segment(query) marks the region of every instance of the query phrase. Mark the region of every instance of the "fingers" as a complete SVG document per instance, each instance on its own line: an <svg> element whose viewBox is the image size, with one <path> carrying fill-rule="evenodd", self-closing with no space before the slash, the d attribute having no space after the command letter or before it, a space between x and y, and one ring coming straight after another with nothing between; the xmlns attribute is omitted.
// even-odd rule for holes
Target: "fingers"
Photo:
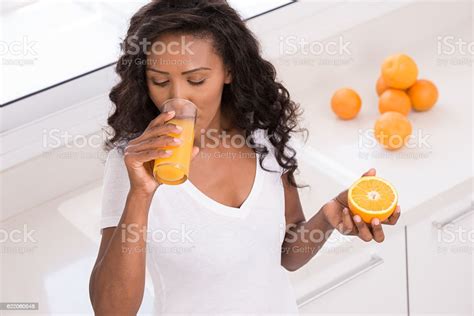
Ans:
<svg viewBox="0 0 474 316"><path fill-rule="evenodd" d="M325 204L322 209L324 216L327 221L331 226L331 227L336 228L341 234L342 232L342 209L340 205L333 199L331 200Z"/></svg>
<svg viewBox="0 0 474 316"><path fill-rule="evenodd" d="M372 168L370 169L361 176L375 176L376 174L376 169L374 168Z"/></svg>
<svg viewBox="0 0 474 316"><path fill-rule="evenodd" d="M391 225L395 225L400 217L401 213L401 209L399 205L398 204L395 210L390 217L383 221L382 220L382 224Z"/></svg>
<svg viewBox="0 0 474 316"><path fill-rule="evenodd" d="M363 222L359 215L355 215L353 218L359 233L359 237L363 240L367 242L371 241L373 238L373 236L369 229L369 228L365 222Z"/></svg>
<svg viewBox="0 0 474 316"><path fill-rule="evenodd" d="M348 204L348 190L345 190L336 196L333 200L339 204L342 208L346 207Z"/></svg>
<svg viewBox="0 0 474 316"><path fill-rule="evenodd" d="M182 144L182 140L180 139L165 135L155 137L151 137L142 141L138 143L130 144L125 148L125 152L137 152L156 149L161 147L172 146L178 146Z"/></svg>
<svg viewBox="0 0 474 316"><path fill-rule="evenodd" d="M147 150L136 152L138 151L129 151L124 153L124 159L133 159L134 162L138 162L139 164L143 164L149 161L154 160L158 158L161 158L170 156L172 152L171 150L157 149L150 149L152 150Z"/></svg>
<svg viewBox="0 0 474 316"><path fill-rule="evenodd" d="M373 218L371 223L372 227L372 232L373 238L376 242L380 243L383 242L385 238L381 223L380 223L379 219L375 218Z"/></svg>
<svg viewBox="0 0 474 316"><path fill-rule="evenodd" d="M357 228L354 223L348 208L344 208L343 211L342 220L342 224L341 229L337 229L343 234L348 235L357 235L358 233Z"/></svg>
<svg viewBox="0 0 474 316"><path fill-rule="evenodd" d="M370 226L361 219L359 215L354 215L352 219L355 224L356 234L358 233L359 237L363 240L367 242L371 241L372 239L379 243L383 242L385 238L385 235L383 231L382 224L395 225L399 218L401 213L400 206L397 206L393 214L386 220L382 222L377 218L373 218L370 224ZM340 225L342 230L346 229L350 226L346 218L345 209L344 211L343 220L343 224Z"/></svg>
<svg viewBox="0 0 474 316"><path fill-rule="evenodd" d="M196 157L200 150L199 147L195 146L193 146L192 151L192 158L190 159L194 159Z"/></svg>
<svg viewBox="0 0 474 316"><path fill-rule="evenodd" d="M155 126L150 129L145 130L140 136L132 140L127 144L131 145L135 145L151 138L170 134L174 133L175 134L179 134L183 131L181 127L171 123L166 123L168 124L157 126Z"/></svg>
<svg viewBox="0 0 474 316"><path fill-rule="evenodd" d="M148 124L147 129L150 129L156 126L162 125L167 121L174 117L175 115L175 111L169 111L167 112L163 112L161 113L154 119Z"/></svg>

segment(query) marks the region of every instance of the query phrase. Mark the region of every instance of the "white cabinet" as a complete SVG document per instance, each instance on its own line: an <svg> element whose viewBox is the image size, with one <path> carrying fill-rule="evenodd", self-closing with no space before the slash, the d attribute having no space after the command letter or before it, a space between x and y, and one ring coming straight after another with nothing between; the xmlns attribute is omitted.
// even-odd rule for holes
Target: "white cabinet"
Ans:
<svg viewBox="0 0 474 316"><path fill-rule="evenodd" d="M436 212L432 212L427 218L407 227L409 288L409 307L412 315L434 313L447 313L451 315L473 315L473 244L474 234L472 202L470 196Z"/></svg>
<svg viewBox="0 0 474 316"><path fill-rule="evenodd" d="M352 315L373 313L377 315L407 315L407 293L405 243L405 231L401 227L383 226L387 236L383 243L378 243L374 241L367 243L356 237L343 236L335 230L322 249L305 265L296 271L289 274L294 288L300 312L319 315L345 313ZM299 189L300 199L307 219L313 216L321 206L347 187L335 179L330 172L321 170L317 159L309 159L304 150L300 149L299 166L301 173L297 178L300 183L309 184L311 188Z"/></svg>
<svg viewBox="0 0 474 316"><path fill-rule="evenodd" d="M300 313L305 313L322 315L340 313L347 313L353 315L365 315L371 313L379 315L407 315L407 296L405 242L404 230L398 230L385 239L383 243L372 242L368 243L358 240L353 240L352 243L359 246L342 248L342 252L327 253L318 258L312 258L316 261L309 264L311 269L304 269L305 275L298 276L300 287L310 288L312 283L313 290L297 297ZM328 256L332 256L332 265L325 262ZM354 250L360 247L360 251Z"/></svg>

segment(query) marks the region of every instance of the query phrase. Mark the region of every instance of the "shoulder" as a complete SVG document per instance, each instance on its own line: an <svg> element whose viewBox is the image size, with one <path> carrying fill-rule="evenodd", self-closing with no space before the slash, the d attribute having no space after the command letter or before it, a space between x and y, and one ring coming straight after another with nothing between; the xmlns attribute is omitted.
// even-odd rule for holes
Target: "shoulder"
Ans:
<svg viewBox="0 0 474 316"><path fill-rule="evenodd" d="M126 147L128 143L128 141L122 140L107 152L106 159L106 164L108 160L109 161L123 160L124 156L124 152Z"/></svg>
<svg viewBox="0 0 474 316"><path fill-rule="evenodd" d="M257 129L252 132L252 135L255 142L256 146L260 147L263 146L266 148L267 152L262 162L263 167L270 170L277 171L281 174L286 170L282 167L281 167L276 158L276 147L271 143L270 139L271 135L268 134L268 130L262 129Z"/></svg>
<svg viewBox="0 0 474 316"><path fill-rule="evenodd" d="M269 139L269 137L268 130L264 129L257 129L251 132L252 136L252 137L255 141L257 145L263 145L267 147L272 145Z"/></svg>
<svg viewBox="0 0 474 316"><path fill-rule="evenodd" d="M122 150L118 147L114 147L108 151L106 158L106 163L105 161L106 166L120 163L120 161L122 161L124 156L123 154L123 150Z"/></svg>
<svg viewBox="0 0 474 316"><path fill-rule="evenodd" d="M112 159L119 158L123 157L123 149L117 146L108 151L107 158L108 159Z"/></svg>
<svg viewBox="0 0 474 316"><path fill-rule="evenodd" d="M259 148L264 147L268 150L270 154L274 155L274 147L270 141L268 137L268 133L267 130L261 129L256 129L251 133L252 135L252 139L254 140L255 146Z"/></svg>
<svg viewBox="0 0 474 316"><path fill-rule="evenodd" d="M108 151L106 158L104 169L104 175L106 179L113 182L118 181L120 177L124 181L127 174L126 167L124 159L124 147L116 146Z"/></svg>
<svg viewBox="0 0 474 316"><path fill-rule="evenodd" d="M301 134L294 134L290 135L289 141L283 146L276 141L275 145L270 141L273 139L273 135L268 133L268 130L264 129L258 129L252 132L257 146L262 145L266 147L269 153L269 154L278 166L278 169L282 174L288 170L281 166L277 161L277 156L284 160L289 158L298 159L300 150L301 150L304 143L303 138L300 138Z"/></svg>

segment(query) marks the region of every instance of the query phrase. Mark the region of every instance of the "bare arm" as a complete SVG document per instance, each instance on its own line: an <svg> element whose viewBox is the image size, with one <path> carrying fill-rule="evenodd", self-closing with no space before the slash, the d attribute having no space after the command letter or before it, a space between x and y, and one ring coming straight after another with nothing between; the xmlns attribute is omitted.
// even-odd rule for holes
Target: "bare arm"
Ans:
<svg viewBox="0 0 474 316"><path fill-rule="evenodd" d="M373 239L378 242L384 241L384 236L381 224L395 225L400 215L400 209L397 205L398 212L394 212L387 220L377 224L374 221L370 226L362 221L353 219L354 215L348 209L347 190L340 193L334 198L322 206L320 210L308 221L306 221L299 198L297 188L290 186L286 174L282 176L285 192L285 213L287 230L284 241L282 245L282 264L288 271L294 271L298 269L308 262L324 245L336 228L341 234L348 235L355 235L367 242ZM368 176L375 175L375 169L371 169L361 176Z"/></svg>
<svg viewBox="0 0 474 316"><path fill-rule="evenodd" d="M145 276L146 242L146 232L148 221L148 212L153 195L138 193L130 191L127 197L126 204L118 226L104 229L98 257L90 278L90 299L96 315L135 315L138 311L142 301L144 292Z"/></svg>
<svg viewBox="0 0 474 316"><path fill-rule="evenodd" d="M285 194L285 206L286 232L284 241L282 245L281 260L282 267L290 271L295 271L304 265L322 248L334 229L325 219L323 209L325 207L334 207L331 205L327 204L308 221L306 221L302 208L297 189L289 184L286 172L282 177ZM317 234L309 234L313 231L317 231Z"/></svg>
<svg viewBox="0 0 474 316"><path fill-rule="evenodd" d="M125 166L121 165L118 167L127 169L130 185L122 215L116 227L104 229L98 256L90 278L89 289L91 302L96 315L134 315L138 312L143 298L145 280L146 260L146 241L149 209L155 192L160 185L153 175L153 161L158 158L166 157L171 154L164 150L170 146L178 146L168 134L173 133L178 134L182 132L175 124L165 123L174 116L174 112L160 113L148 126L142 134L128 143L124 151L123 161ZM192 159L198 154L198 148L194 146ZM111 172L123 172L123 170L114 170Z"/></svg>

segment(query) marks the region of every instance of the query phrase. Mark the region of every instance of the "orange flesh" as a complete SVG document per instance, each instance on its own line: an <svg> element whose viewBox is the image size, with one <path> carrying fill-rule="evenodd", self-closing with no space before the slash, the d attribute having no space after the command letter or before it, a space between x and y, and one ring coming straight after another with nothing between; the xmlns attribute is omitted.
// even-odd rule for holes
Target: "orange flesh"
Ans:
<svg viewBox="0 0 474 316"><path fill-rule="evenodd" d="M390 187L386 184L382 182L376 181L363 181L353 188L352 193L352 197L355 203L360 207L366 210L371 211L383 211L390 207L395 198L394 194Z"/></svg>

